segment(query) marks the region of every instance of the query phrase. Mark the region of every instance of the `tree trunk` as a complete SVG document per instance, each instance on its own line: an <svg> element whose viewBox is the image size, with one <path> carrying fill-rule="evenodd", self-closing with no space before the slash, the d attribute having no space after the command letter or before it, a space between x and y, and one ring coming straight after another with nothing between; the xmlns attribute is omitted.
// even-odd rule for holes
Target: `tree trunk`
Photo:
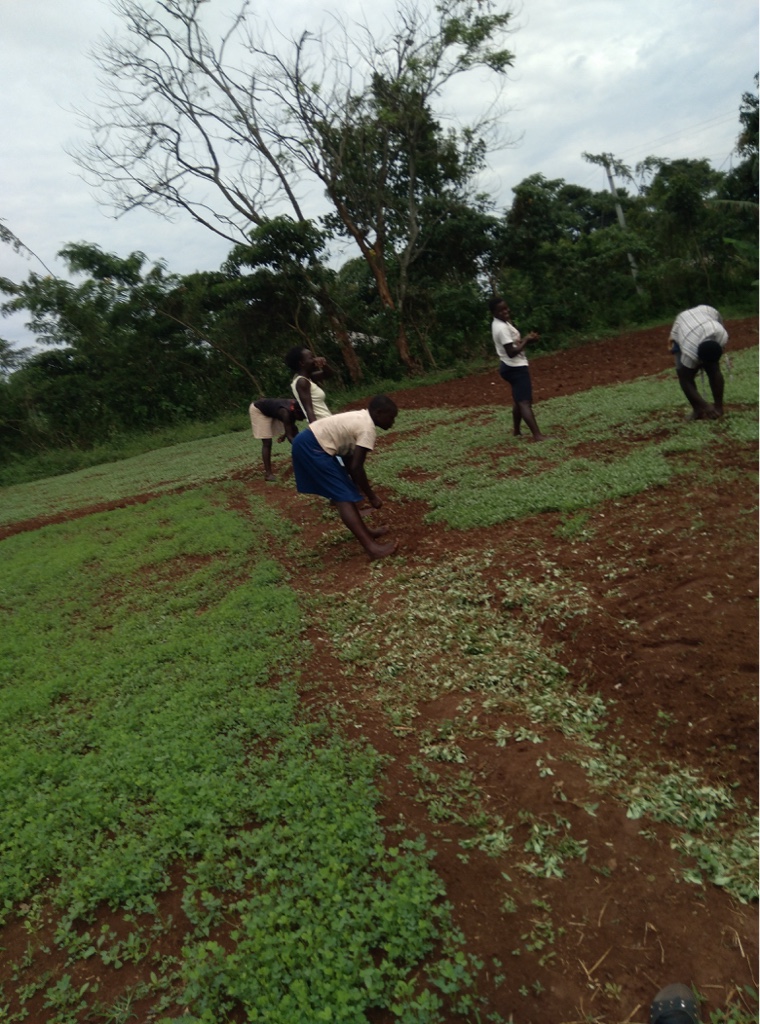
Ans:
<svg viewBox="0 0 760 1024"><path fill-rule="evenodd" d="M357 383L363 379L363 373L357 355L345 326L340 318L331 311L328 314L332 329L338 342L343 360L348 370L352 383Z"/></svg>
<svg viewBox="0 0 760 1024"><path fill-rule="evenodd" d="M397 308L390 291L382 254L378 254L374 249L368 249L363 252L372 272L376 282L380 299L385 308L395 311ZM421 366L413 357L409 349L408 338L400 310L396 338L396 345L399 357L406 368L412 373L416 373L421 370Z"/></svg>
<svg viewBox="0 0 760 1024"><path fill-rule="evenodd" d="M399 356L406 367L413 373L419 372L422 368L420 364L413 358L409 349L408 339L403 321L399 321L396 340L396 344Z"/></svg>
<svg viewBox="0 0 760 1024"><path fill-rule="evenodd" d="M381 239L376 240L374 246L368 243L365 232L360 231L351 217L345 204L331 195L342 222L356 242L375 279L379 297L384 308L395 311L396 307L388 282L384 261ZM413 358L409 349L408 340L403 322L399 319L396 341L397 352L404 366L413 374L422 368Z"/></svg>

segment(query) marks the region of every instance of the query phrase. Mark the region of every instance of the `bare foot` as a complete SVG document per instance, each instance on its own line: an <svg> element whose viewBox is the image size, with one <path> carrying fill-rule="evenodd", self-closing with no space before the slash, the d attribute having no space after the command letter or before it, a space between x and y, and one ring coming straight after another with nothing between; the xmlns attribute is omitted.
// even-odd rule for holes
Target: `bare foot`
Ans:
<svg viewBox="0 0 760 1024"><path fill-rule="evenodd" d="M372 545L372 548L367 550L370 560L375 560L394 554L398 548L399 542L395 541L384 545Z"/></svg>
<svg viewBox="0 0 760 1024"><path fill-rule="evenodd" d="M266 475L265 479L267 482L271 482L276 480L276 478L275 474L270 474Z"/></svg>
<svg viewBox="0 0 760 1024"><path fill-rule="evenodd" d="M388 533L390 528L387 526L383 526L376 528L367 528L371 536L376 539L385 535Z"/></svg>
<svg viewBox="0 0 760 1024"><path fill-rule="evenodd" d="M539 442L548 439L548 435L544 435L540 433L539 434L533 435L531 439L534 442Z"/></svg>

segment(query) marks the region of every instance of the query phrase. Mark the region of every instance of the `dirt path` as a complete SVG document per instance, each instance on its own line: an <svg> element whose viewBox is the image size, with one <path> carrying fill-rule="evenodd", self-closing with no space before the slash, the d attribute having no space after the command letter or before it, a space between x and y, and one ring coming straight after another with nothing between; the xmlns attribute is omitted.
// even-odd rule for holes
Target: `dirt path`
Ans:
<svg viewBox="0 0 760 1024"><path fill-rule="evenodd" d="M473 830L446 817L435 820L415 797L419 788L410 767L419 752L418 736L392 730L373 696L372 678L364 679L365 700L315 626L307 633L314 649L309 674L323 683L307 697L317 707L338 702L347 708L347 728L390 756L383 786L385 824L428 835L458 923L471 949L483 962L488 1009L517 1024L601 1024L647 1022L649 1002L658 986L676 980L692 983L708 998L703 1014L736 1000L739 987L758 984L756 910L733 901L720 887L687 884L666 823L649 828L626 817L624 804L594 790L585 772L569 759L569 742L555 732L538 749L528 740L497 747L491 735L499 720L485 707L475 708L487 740L474 735L461 741L480 803L513 825L514 852L494 858L459 845ZM593 611L571 635L545 637L563 644L563 661L576 681L615 706L605 739L657 761L666 758L700 771L711 785L731 785L737 798L755 801L757 790L757 453L737 448L730 456L735 473L731 484L697 476L591 511L588 526L592 537L558 538L559 515L545 514L521 526L519 547L509 531L453 531L425 525L423 505L389 496L382 514L400 540L405 558L445 563L460 554L496 548L497 560L532 580L541 575L540 554L587 588ZM666 332L658 328L535 359L532 363L536 405L545 399L667 370ZM264 485L257 465L238 477L247 492L263 496L302 527L302 544L321 551L319 589L338 594L360 585L391 590L397 567L388 559L379 578L355 544L324 545L325 533L335 529L315 503L294 499L290 487ZM558 815L589 842L586 858L566 861L564 878L530 878L518 867L530 825L519 817L527 807L537 820L553 823ZM506 404L507 390L495 369L466 379L396 394L401 408ZM416 733L457 717L463 694L455 693L424 706ZM757 344L757 319L728 322L732 351ZM295 561L289 567L293 586L311 600L315 580ZM108 508L102 505L66 516L14 524L0 536ZM605 571L611 563L636 565L612 584ZM435 765L443 780L455 781L457 766ZM537 773L537 755L554 765L554 775ZM391 1017L376 1014L372 1024L390 1024ZM730 416L730 381L725 402Z"/></svg>

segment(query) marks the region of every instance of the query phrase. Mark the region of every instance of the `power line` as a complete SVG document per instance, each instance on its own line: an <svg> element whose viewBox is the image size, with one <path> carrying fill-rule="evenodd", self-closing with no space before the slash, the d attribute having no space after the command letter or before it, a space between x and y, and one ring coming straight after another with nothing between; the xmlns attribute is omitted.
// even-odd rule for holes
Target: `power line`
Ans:
<svg viewBox="0 0 760 1024"><path fill-rule="evenodd" d="M640 144L622 154L630 153L640 151L645 148L669 141L672 139L695 133L699 129L709 126L715 126L718 124L727 123L731 120L739 120L735 111L734 111L729 114L721 114L702 122L700 122L665 136L660 137L642 145Z"/></svg>
<svg viewBox="0 0 760 1024"><path fill-rule="evenodd" d="M636 146L622 152L621 158L634 153L651 152L650 148L678 138L682 138L697 134L708 127L715 127L720 124L727 123L732 120L736 120L737 116L734 111L729 114L720 114L704 121L693 124L677 131L660 137L646 143L640 143ZM592 172L583 183L581 187L587 187L596 175ZM721 163L721 167L730 159L733 152L733 148Z"/></svg>

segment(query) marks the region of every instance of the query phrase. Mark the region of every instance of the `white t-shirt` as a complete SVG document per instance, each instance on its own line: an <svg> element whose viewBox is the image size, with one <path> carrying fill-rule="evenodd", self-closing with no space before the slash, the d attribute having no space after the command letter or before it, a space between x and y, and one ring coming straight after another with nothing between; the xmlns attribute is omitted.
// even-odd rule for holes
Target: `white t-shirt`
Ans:
<svg viewBox="0 0 760 1024"><path fill-rule="evenodd" d="M368 411L364 409L342 413L318 419L309 426L321 447L330 455L347 455L357 446L372 450L376 440L376 428Z"/></svg>
<svg viewBox="0 0 760 1024"><path fill-rule="evenodd" d="M510 323L494 318L492 322L492 335L497 355L507 366L516 367L529 365L524 350L514 357L510 357L507 353L505 345L518 343L521 339L521 335L514 326Z"/></svg>

